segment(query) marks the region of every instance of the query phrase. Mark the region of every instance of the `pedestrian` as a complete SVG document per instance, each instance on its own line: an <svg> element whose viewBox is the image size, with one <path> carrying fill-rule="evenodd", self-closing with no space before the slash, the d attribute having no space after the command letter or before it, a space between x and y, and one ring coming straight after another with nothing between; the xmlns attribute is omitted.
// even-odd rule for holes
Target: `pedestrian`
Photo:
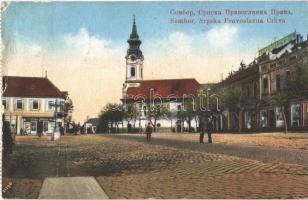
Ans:
<svg viewBox="0 0 308 200"><path fill-rule="evenodd" d="M64 135L64 128L61 123L60 128L60 134L63 135Z"/></svg>
<svg viewBox="0 0 308 200"><path fill-rule="evenodd" d="M153 128L150 122L149 122L146 128L147 141L149 141L147 142L151 141L151 135L153 131Z"/></svg>
<svg viewBox="0 0 308 200"><path fill-rule="evenodd" d="M204 143L203 138L204 140L204 134L205 130L204 129L204 125L203 121L200 121L199 128L200 128L200 132L199 143L202 144Z"/></svg>
<svg viewBox="0 0 308 200"><path fill-rule="evenodd" d="M211 118L209 118L207 123L207 127L208 139L208 143L212 143L212 139L211 135L213 131L213 126Z"/></svg>
<svg viewBox="0 0 308 200"><path fill-rule="evenodd" d="M13 136L12 138L10 123L6 121L5 120L4 115L2 115L2 146L3 158L7 158L8 155L12 153L13 147Z"/></svg>

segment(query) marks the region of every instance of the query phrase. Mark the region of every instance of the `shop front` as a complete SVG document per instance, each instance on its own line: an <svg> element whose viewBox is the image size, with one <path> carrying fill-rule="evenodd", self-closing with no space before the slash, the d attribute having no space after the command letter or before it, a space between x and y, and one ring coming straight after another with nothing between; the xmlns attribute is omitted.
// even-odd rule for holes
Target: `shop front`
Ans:
<svg viewBox="0 0 308 200"><path fill-rule="evenodd" d="M39 134L43 134L52 133L55 124L54 119L55 118L45 117L39 117L41 118L33 117L23 117L22 122L23 120L23 134L32 134L34 135Z"/></svg>

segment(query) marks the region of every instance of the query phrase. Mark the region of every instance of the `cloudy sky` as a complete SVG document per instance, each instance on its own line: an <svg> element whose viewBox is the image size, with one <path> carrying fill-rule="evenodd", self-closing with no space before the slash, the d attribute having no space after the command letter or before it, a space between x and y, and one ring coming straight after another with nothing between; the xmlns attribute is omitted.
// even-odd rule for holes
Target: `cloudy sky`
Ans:
<svg viewBox="0 0 308 200"><path fill-rule="evenodd" d="M236 70L243 58L248 65L257 55L258 49L263 47L277 39L290 33L295 30L306 38L308 31L307 2L172 2L94 2L39 3L23 2L14 2L9 5L2 14L2 41L5 46L3 54L3 73L7 75L30 76L42 76L47 69L49 79L62 90L68 91L75 105L75 109L73 118L77 121L83 122L87 116L95 117L106 102L119 102L123 82L125 78L125 56L128 45L126 41L131 31L133 13L135 14L138 32L142 42L141 48L145 57L144 64L144 79L195 78L201 83L205 83L219 81L222 73L225 78L231 70ZM193 19L199 20L198 11L201 10L267 10L269 13L271 9L290 10L293 15L272 16L274 15L260 16L243 15L230 18L261 18L265 20L269 17L274 18L283 18L286 22L282 24L212 24L208 25L200 24L170 24L170 18L191 18L187 16L171 15L170 10L193 10L196 15ZM229 16L223 15L218 17L222 19ZM207 18L211 19L218 16L207 16Z"/></svg>

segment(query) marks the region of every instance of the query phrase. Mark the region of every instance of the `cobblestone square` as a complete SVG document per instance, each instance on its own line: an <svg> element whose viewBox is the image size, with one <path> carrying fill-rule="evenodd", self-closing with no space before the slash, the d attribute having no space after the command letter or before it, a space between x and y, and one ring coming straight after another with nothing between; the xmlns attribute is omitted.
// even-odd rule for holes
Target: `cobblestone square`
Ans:
<svg viewBox="0 0 308 200"><path fill-rule="evenodd" d="M144 135L131 135L127 134L115 135L100 135L64 136L58 141L48 141L47 137L42 138L27 136L17 137L17 142L10 163L4 163L3 188L12 181L12 186L2 194L7 198L37 198L45 177L61 177L94 176L109 198L303 198L308 197L308 157L307 144L308 138L307 134L255 134L243 135L213 134L214 144L198 144L198 134L170 134L158 133L153 135L153 142L147 143Z"/></svg>

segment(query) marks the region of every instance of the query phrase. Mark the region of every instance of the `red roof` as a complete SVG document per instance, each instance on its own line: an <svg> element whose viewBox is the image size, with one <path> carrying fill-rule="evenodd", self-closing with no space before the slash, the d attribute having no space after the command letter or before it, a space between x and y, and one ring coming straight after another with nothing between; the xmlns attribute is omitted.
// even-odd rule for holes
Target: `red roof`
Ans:
<svg viewBox="0 0 308 200"><path fill-rule="evenodd" d="M171 97L182 98L186 96L189 97L189 95L196 95L198 91L200 84L194 79L169 79L165 80L145 80L140 82L140 86L136 87L129 87L127 90L127 99L132 99L137 100L145 98L145 99L149 99L155 97L166 98ZM150 94L151 88L153 91L151 95Z"/></svg>
<svg viewBox="0 0 308 200"><path fill-rule="evenodd" d="M48 78L36 77L29 77L7 76L3 76L3 87L7 87L6 88L3 94L4 97L52 97L65 98L65 93L61 92Z"/></svg>

